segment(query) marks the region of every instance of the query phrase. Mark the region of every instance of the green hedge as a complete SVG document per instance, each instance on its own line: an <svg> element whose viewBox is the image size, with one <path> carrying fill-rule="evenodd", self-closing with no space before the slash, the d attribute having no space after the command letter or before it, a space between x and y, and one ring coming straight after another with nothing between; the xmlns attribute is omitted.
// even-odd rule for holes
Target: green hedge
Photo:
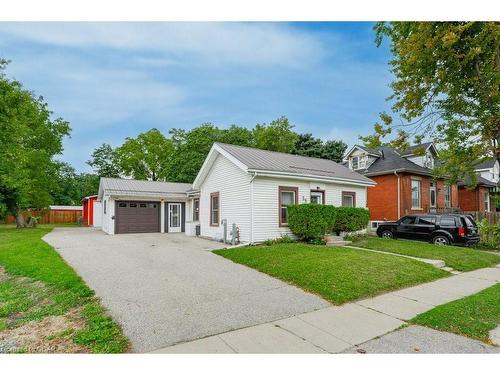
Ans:
<svg viewBox="0 0 500 375"><path fill-rule="evenodd" d="M363 208L337 207L329 205L311 204L302 204L300 205L293 205L288 207L288 225L290 229L300 240L309 241L317 241L322 239L325 234L339 232L354 232L366 228L369 218L369 211Z"/></svg>

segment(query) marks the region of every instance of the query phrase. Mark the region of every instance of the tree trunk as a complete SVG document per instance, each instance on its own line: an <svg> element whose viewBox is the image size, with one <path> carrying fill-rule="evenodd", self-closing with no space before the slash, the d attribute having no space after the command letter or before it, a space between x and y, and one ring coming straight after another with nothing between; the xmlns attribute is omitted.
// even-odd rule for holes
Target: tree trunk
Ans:
<svg viewBox="0 0 500 375"><path fill-rule="evenodd" d="M16 218L16 228L26 228L27 226L27 224L22 214L21 210L17 210L17 212L15 216Z"/></svg>

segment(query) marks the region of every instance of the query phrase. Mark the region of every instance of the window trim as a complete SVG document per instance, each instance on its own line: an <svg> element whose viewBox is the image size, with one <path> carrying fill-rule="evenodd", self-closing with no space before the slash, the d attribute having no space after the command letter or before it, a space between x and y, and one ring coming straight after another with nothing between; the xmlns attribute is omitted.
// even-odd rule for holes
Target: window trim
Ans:
<svg viewBox="0 0 500 375"><path fill-rule="evenodd" d="M200 199L198 198L194 198L193 201L193 214L192 212L193 218L192 216L193 221L199 221L200 205ZM198 204L197 210L196 207L195 202L199 203Z"/></svg>
<svg viewBox="0 0 500 375"><path fill-rule="evenodd" d="M220 193L218 192L214 192L210 194L210 210L209 223L211 227L218 227L220 224ZM218 215L217 220L218 218L217 223L213 223L212 218L213 220L213 198L216 197L218 198L218 206L217 211Z"/></svg>
<svg viewBox="0 0 500 375"><path fill-rule="evenodd" d="M279 227L288 227L288 223L284 223L283 224L281 215L282 203L282 192L294 192L295 201L294 204L298 204L298 187L284 186L279 186L278 189L278 211Z"/></svg>
<svg viewBox="0 0 500 375"><path fill-rule="evenodd" d="M444 202L445 208L451 208L452 206L452 192L451 185L445 184L444 187ZM448 200L447 198L448 196Z"/></svg>
<svg viewBox="0 0 500 375"><path fill-rule="evenodd" d="M435 180L431 180L430 182L429 180L429 204L430 208L436 208L437 206L437 183ZM432 192L434 192L434 204L432 201Z"/></svg>
<svg viewBox="0 0 500 375"><path fill-rule="evenodd" d="M310 203L312 203L311 201L312 193L320 193L322 196L322 204L324 205L326 204L325 199L325 190L319 189L311 189L310 192Z"/></svg>
<svg viewBox="0 0 500 375"><path fill-rule="evenodd" d="M356 192L350 191L342 191L342 197L341 206L344 207L350 207L348 206L344 206L344 197L347 196L351 196L353 201L353 206L351 207L356 207Z"/></svg>
<svg viewBox="0 0 500 375"><path fill-rule="evenodd" d="M412 177L410 182L411 202L411 208L414 209L418 210L422 208L422 181L421 179L417 179ZM418 182L418 200L419 206L414 206L413 203L413 186L412 186L414 181L417 182Z"/></svg>

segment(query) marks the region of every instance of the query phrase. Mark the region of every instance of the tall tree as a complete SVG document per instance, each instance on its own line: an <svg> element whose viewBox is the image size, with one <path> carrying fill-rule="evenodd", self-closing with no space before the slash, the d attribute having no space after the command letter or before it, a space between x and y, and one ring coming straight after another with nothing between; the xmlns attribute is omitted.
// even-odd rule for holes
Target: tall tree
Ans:
<svg viewBox="0 0 500 375"><path fill-rule="evenodd" d="M95 149L91 156L91 159L87 161L87 164L92 167L94 171L98 176L103 177L119 177L120 171L113 148L108 143L103 143L102 145Z"/></svg>
<svg viewBox="0 0 500 375"><path fill-rule="evenodd" d="M297 133L293 131L294 125L290 124L289 120L284 116L272 121L269 125L265 124L257 124L254 129L255 145L257 148L274 151L288 153L292 152L299 137Z"/></svg>
<svg viewBox="0 0 500 375"><path fill-rule="evenodd" d="M55 170L53 175L56 182L52 188L50 193L53 199L53 204L64 205L80 205L83 198L87 196L96 194L99 186L99 176L95 174L83 173L77 173L71 165L63 162L57 162L55 165Z"/></svg>
<svg viewBox="0 0 500 375"><path fill-rule="evenodd" d="M325 142L318 138L313 137L311 133L300 134L294 148L293 153L295 154L312 157L327 159L332 160L337 162L341 162L347 146L342 140L329 140Z"/></svg>
<svg viewBox="0 0 500 375"><path fill-rule="evenodd" d="M166 138L158 129L152 129L144 133L139 134L136 138L126 138L124 144L115 150L116 159L121 171L126 175L138 179L157 181L161 181L166 180L168 163L173 151L173 145L171 140Z"/></svg>
<svg viewBox="0 0 500 375"><path fill-rule="evenodd" d="M70 133L69 123L59 118L54 120L46 102L41 97L37 97L31 92L25 89L20 82L7 78L4 72L8 62L0 58L0 198L3 207L16 216L17 227L25 227L26 224L21 214L22 209L28 207L43 208L52 202L50 191L55 181L53 173L56 168L53 156L60 154L63 150L62 139Z"/></svg>
<svg viewBox="0 0 500 375"><path fill-rule="evenodd" d="M469 176L473 176L474 165L490 156L500 161L500 22L379 22L375 27L377 45L381 44L385 37L389 40L393 57L390 63L395 78L391 85L393 93L388 99L393 102L392 110L402 116L402 124L389 123L374 131L380 135L388 129L401 128L410 136L417 135L421 139L425 136L434 138L444 149L440 156L444 159L444 163L437 170L437 174L446 174L454 181Z"/></svg>

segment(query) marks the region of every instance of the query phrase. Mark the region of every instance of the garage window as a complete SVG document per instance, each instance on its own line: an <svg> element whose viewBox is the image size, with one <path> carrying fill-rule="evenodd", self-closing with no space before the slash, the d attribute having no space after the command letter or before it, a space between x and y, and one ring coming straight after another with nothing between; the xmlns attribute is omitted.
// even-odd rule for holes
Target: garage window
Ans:
<svg viewBox="0 0 500 375"><path fill-rule="evenodd" d="M140 206L142 208L147 208L147 204L145 203L141 203Z"/></svg>
<svg viewBox="0 0 500 375"><path fill-rule="evenodd" d="M210 213L211 211L210 219L210 225L213 226L218 226L219 224L219 214L220 210L219 207L220 203L219 198L219 192L214 192L216 193L211 193L210 198Z"/></svg>
<svg viewBox="0 0 500 375"><path fill-rule="evenodd" d="M124 208L122 207L127 207L127 204L125 203L120 202L118 206Z"/></svg>
<svg viewBox="0 0 500 375"><path fill-rule="evenodd" d="M133 207L133 208L137 207L137 204L135 203L130 203L129 207Z"/></svg>

